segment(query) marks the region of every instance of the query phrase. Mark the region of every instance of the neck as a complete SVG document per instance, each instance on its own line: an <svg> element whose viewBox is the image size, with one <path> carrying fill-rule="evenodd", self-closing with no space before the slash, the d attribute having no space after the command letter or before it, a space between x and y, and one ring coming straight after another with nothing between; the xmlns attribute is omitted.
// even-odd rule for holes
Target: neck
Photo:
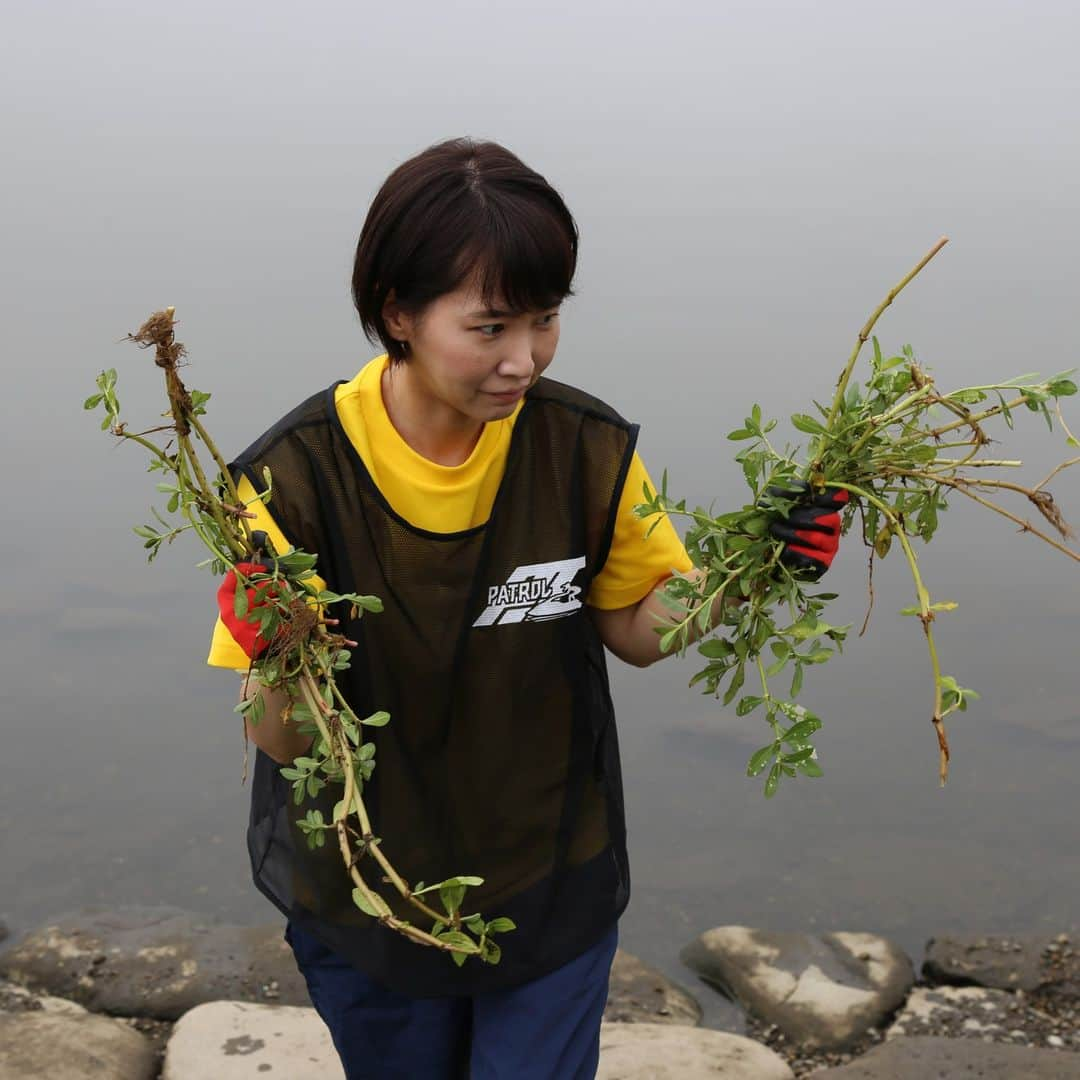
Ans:
<svg viewBox="0 0 1080 1080"><path fill-rule="evenodd" d="M388 367L383 372L381 387L384 406L393 426L412 449L429 460L444 466L458 466L466 461L478 442L484 426L484 422L464 415L440 402L421 387L407 364Z"/></svg>

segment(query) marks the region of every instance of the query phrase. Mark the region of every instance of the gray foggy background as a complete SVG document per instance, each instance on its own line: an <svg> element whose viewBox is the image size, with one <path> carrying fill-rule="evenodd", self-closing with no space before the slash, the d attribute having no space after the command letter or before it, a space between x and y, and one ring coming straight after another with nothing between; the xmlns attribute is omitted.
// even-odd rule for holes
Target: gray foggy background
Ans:
<svg viewBox="0 0 1080 1080"><path fill-rule="evenodd" d="M117 366L125 417L149 427L164 403L149 357L117 341L155 308L175 304L191 357L190 384L213 392L209 422L226 449L236 451L303 396L354 371L377 351L362 338L346 292L352 252L369 201L391 168L430 143L461 133L501 140L561 189L582 229L581 269L552 375L591 390L643 425L640 449L655 478L667 467L673 492L720 507L741 505L746 491L726 435L756 403L781 418L827 396L865 316L942 233L952 241L877 326L886 350L910 342L945 387L1076 365L1079 10L1069 3L612 3L499 4L51 3L6 7L0 55L4 165L0 171L3 497L0 806L0 908L17 938L48 916L88 903L169 902L250 923L279 918L249 883L235 677L204 666L216 583L194 567L201 549L175 546L149 568L129 527L146 519L154 485L135 446L114 447L80 405L102 367ZM878 567L872 631L807 680L803 700L827 721L818 741L826 778L789 784L769 803L743 771L763 725L687 688L695 657L640 671L612 662L624 751L634 886L622 944L690 985L677 949L712 924L880 931L919 957L926 937L947 930L1014 931L1075 928L1080 867L1075 831L1080 737L1077 674L1078 565L991 514L955 504L922 564L935 595L961 605L937 624L944 667L983 698L949 725L955 756L949 787L938 789L925 648L916 622L895 615L912 593L898 557ZM1026 412L1000 447L1034 483L1068 454L1063 435ZM861 623L866 603L865 556L850 538L828 580L838 593L831 621ZM1051 485L1067 514L1080 522L1080 468ZM710 1024L731 1021L716 995L701 988ZM1080 433L1075 397L1066 414Z"/></svg>

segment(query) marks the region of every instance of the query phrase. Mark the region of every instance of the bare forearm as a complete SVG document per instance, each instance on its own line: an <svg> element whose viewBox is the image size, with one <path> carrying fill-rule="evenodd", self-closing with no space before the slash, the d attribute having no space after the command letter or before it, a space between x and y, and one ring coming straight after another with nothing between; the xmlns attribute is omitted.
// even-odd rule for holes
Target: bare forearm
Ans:
<svg viewBox="0 0 1080 1080"><path fill-rule="evenodd" d="M264 708L261 719L255 725L245 716L245 728L248 736L255 745L279 764L290 764L295 758L304 754L314 740L312 736L298 732L296 722L291 719L282 720L283 712L290 703L290 698L284 690L270 690L260 684L256 678L244 679L241 689L242 697L252 698L257 694L263 698Z"/></svg>
<svg viewBox="0 0 1080 1080"><path fill-rule="evenodd" d="M601 609L590 607L589 612L606 647L621 660L636 667L646 667L676 652L662 653L660 649L661 634L656 628L670 628L677 623L659 597L668 578L663 578L638 604L616 609ZM721 621L723 609L720 605L714 604L707 633ZM689 631L689 640L693 642L704 635L692 624ZM692 569L687 576L696 582L705 574L704 570ZM729 597L726 602L733 605L743 602L739 598Z"/></svg>
<svg viewBox="0 0 1080 1080"><path fill-rule="evenodd" d="M670 627L676 624L672 614L659 598L667 579L663 580L637 606L630 621L628 639L634 653L629 661L637 666L645 667L669 656L676 655L674 651L663 653L660 649L661 634L656 632L657 627ZM699 639L716 627L721 621L724 609L720 604L713 604L708 629L703 632L698 630L695 619L688 628L690 644ZM696 582L705 577L705 571L695 567L686 576ZM737 605L743 602L741 598L727 597L727 605Z"/></svg>

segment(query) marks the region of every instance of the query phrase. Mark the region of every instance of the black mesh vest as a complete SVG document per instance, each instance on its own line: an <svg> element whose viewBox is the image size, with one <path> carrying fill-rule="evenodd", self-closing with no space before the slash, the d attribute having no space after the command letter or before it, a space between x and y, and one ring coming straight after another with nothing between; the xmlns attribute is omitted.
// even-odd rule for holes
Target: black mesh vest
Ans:
<svg viewBox="0 0 1080 1080"><path fill-rule="evenodd" d="M329 821L342 786L333 784L297 808L275 762L259 750L255 762L248 844L255 884L285 915L382 984L412 996L465 995L509 987L550 972L594 944L624 910L630 893L617 737L602 644L582 604L590 583L605 561L638 430L604 403L574 388L543 378L529 391L514 427L506 468L490 518L481 526L451 535L426 532L401 519L380 494L338 420L332 387L303 402L245 451L232 466L263 491L263 466L273 473L269 509L291 543L319 556L318 570L331 589L379 595L385 608L343 628L358 644L342 687L358 715L389 710L391 724L364 732L375 742L377 768L363 795L385 852L408 882L434 882L457 873L481 876L486 884L469 890L466 909L513 918L519 929L501 936L502 962L492 967L471 959L459 970L445 954L407 941L357 910L336 842L311 851L293 821L317 806ZM424 925L381 879L372 860L362 860L364 874L402 917Z"/></svg>

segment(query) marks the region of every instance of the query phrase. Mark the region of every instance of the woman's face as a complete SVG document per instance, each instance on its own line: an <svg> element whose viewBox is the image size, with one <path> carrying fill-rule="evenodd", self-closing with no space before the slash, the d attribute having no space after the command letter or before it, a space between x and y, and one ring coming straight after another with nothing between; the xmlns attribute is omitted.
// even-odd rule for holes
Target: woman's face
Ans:
<svg viewBox="0 0 1080 1080"><path fill-rule="evenodd" d="M392 305L383 313L390 331L409 343L409 355L403 366L412 390L435 399L466 418L486 422L510 416L522 396L552 362L559 338L558 306L531 312L508 313L498 301L492 309L487 308L477 291L475 282L470 281L450 293L440 296L426 308L419 319L401 313Z"/></svg>

